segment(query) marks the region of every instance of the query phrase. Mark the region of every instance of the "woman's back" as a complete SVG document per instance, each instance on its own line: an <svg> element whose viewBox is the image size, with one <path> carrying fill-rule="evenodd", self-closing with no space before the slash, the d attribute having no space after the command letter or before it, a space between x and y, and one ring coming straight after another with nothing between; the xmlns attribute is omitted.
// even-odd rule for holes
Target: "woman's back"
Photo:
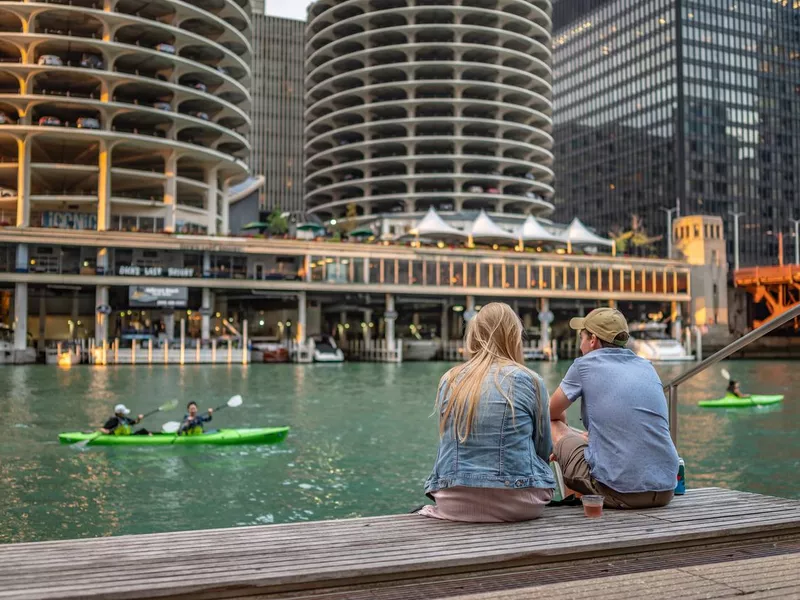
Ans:
<svg viewBox="0 0 800 600"><path fill-rule="evenodd" d="M555 484L549 465L549 456L552 448L545 386L539 377L523 365L521 344L522 326L518 318L506 304L490 303L469 323L465 342L470 360L447 372L440 382L436 403L440 432L440 442L433 470L425 485L425 492L440 505L446 500L452 503L457 501L462 513L473 504L486 504L494 493L511 502L510 492L519 492L514 498L523 507L530 505L530 512L515 510L509 515L499 511L485 519L459 518L455 520L520 520L538 517L542 503L550 498ZM448 518L436 513L438 506L423 514ZM547 492L536 495L535 490Z"/></svg>
<svg viewBox="0 0 800 600"><path fill-rule="evenodd" d="M452 412L445 424L433 473L426 486L426 494L432 490L461 485L476 487L553 487L555 483L547 461L551 450L549 415L540 409L539 396L547 398L543 383L528 370L515 365L493 366L483 381L476 416L468 436L462 441L453 426ZM440 419L444 415L452 394L445 374L441 381L438 402Z"/></svg>

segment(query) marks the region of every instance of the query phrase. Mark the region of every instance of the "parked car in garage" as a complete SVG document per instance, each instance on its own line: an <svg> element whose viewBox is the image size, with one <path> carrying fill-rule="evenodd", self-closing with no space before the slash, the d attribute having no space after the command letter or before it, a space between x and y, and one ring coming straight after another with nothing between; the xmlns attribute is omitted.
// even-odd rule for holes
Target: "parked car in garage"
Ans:
<svg viewBox="0 0 800 600"><path fill-rule="evenodd" d="M46 54L39 57L37 63L38 65L55 66L63 66L63 61L59 56Z"/></svg>
<svg viewBox="0 0 800 600"><path fill-rule="evenodd" d="M176 53L176 49L174 45L166 43L158 43L154 49L160 52L174 55Z"/></svg>
<svg viewBox="0 0 800 600"><path fill-rule="evenodd" d="M100 129L101 127L100 121L96 118L90 117L79 117L76 122L76 127L83 129Z"/></svg>
<svg viewBox="0 0 800 600"><path fill-rule="evenodd" d="M38 123L39 126L61 126L61 121L58 117L52 116L43 116L39 118Z"/></svg>

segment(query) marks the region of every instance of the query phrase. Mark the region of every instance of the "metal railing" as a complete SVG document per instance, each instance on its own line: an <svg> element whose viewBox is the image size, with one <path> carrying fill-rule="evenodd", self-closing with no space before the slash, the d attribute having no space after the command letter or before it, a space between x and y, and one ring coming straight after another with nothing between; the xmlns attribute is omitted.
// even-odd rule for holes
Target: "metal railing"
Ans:
<svg viewBox="0 0 800 600"><path fill-rule="evenodd" d="M677 445L678 431L678 386L714 365L746 347L755 341L792 320L800 317L800 304L799 304L745 335L704 360L688 371L663 386L668 398L670 433L674 443Z"/></svg>

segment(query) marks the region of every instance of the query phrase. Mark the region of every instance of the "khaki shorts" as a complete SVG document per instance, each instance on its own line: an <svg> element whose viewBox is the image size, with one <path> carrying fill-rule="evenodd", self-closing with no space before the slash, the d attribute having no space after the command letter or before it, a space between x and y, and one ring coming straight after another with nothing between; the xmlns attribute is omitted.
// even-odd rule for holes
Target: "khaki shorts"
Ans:
<svg viewBox="0 0 800 600"><path fill-rule="evenodd" d="M576 492L587 495L601 495L605 497L604 504L605 508L626 509L635 509L666 506L672 499L674 494L673 490L658 492L623 493L614 490L593 478L590 472L590 467L585 458L584 452L588 445L585 439L578 433L569 433L560 440L554 447L554 453L562 471L566 485Z"/></svg>

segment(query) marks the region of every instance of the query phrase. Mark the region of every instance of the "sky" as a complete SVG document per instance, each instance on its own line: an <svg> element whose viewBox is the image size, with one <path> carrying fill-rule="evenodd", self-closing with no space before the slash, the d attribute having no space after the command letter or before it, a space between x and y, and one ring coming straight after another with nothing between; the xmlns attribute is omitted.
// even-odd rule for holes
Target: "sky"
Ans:
<svg viewBox="0 0 800 600"><path fill-rule="evenodd" d="M305 20L306 14L306 6L311 3L305 0L266 0L266 14L271 15L301 20Z"/></svg>

